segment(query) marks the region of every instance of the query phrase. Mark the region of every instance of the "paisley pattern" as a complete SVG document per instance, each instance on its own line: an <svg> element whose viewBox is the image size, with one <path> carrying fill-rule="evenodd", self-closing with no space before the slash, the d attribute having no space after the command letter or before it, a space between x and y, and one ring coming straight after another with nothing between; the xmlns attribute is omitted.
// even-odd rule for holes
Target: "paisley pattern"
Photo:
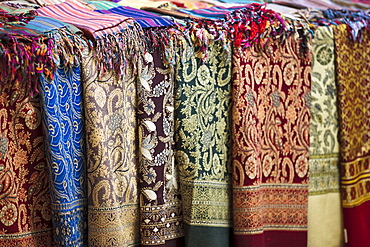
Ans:
<svg viewBox="0 0 370 247"><path fill-rule="evenodd" d="M307 242L307 214L309 139L311 73L311 56L301 57L296 40L291 36L282 44L274 41L261 51L256 45L245 50L235 49L233 57L234 74L232 120L233 126L233 182L234 246L305 246Z"/></svg>
<svg viewBox="0 0 370 247"><path fill-rule="evenodd" d="M136 130L136 77L131 69L133 66L128 66L124 76L120 77L116 76L112 70L98 77L96 51L84 50L82 72L83 82L86 135L87 170L88 223L88 246L131 246L139 243L139 215L137 183L138 172L136 149L137 151Z"/></svg>
<svg viewBox="0 0 370 247"><path fill-rule="evenodd" d="M174 101L173 97L174 83L174 71L169 67L165 67L161 58L161 52L158 48L151 53L146 53L143 57L139 59L139 77L137 85L138 97L138 111L139 161L140 166L139 170L140 204L140 220L141 246L166 245L169 241L177 239L183 236L182 217L182 208L180 196L179 186L175 164L174 153Z"/></svg>
<svg viewBox="0 0 370 247"><path fill-rule="evenodd" d="M309 190L308 227L308 246L340 246L343 242L341 208L339 188L340 177L339 176L339 151L338 130L337 93L335 81L334 50L334 36L332 27L319 27L315 32L313 43L312 80L311 105L310 146L310 160L309 167L310 171Z"/></svg>
<svg viewBox="0 0 370 247"><path fill-rule="evenodd" d="M346 246L366 246L370 245L370 240L367 236L370 231L370 135L370 59L370 53L365 51L369 51L370 41L370 35L365 29L362 33L362 41L352 41L346 25L334 26L335 47L337 76L338 98L340 129L341 171L341 187L344 225L347 236L347 241Z"/></svg>
<svg viewBox="0 0 370 247"><path fill-rule="evenodd" d="M43 119L44 131L47 143L47 158L49 170L51 193L51 198L53 215L54 237L55 243L59 246L85 246L87 243L87 210L86 166L84 150L85 146L84 141L84 127L82 101L81 68L80 63L70 68L60 63L55 73L53 80L48 80L41 76L41 94L43 98Z"/></svg>
<svg viewBox="0 0 370 247"><path fill-rule="evenodd" d="M206 246L229 246L229 228L231 224L230 163L230 132L229 128L231 97L231 54L226 52L220 41L210 43L206 53L208 57L205 62L196 57L189 46L182 62L178 64L176 73L175 106L175 122L176 160L179 173L183 206L184 221L186 225L186 244L191 247L203 242Z"/></svg>
<svg viewBox="0 0 370 247"><path fill-rule="evenodd" d="M26 84L15 82L11 84L4 80L0 91L0 246L8 247L19 246L52 246L52 228L50 199L48 177L44 145L44 136L42 131L40 101L40 96L30 98Z"/></svg>

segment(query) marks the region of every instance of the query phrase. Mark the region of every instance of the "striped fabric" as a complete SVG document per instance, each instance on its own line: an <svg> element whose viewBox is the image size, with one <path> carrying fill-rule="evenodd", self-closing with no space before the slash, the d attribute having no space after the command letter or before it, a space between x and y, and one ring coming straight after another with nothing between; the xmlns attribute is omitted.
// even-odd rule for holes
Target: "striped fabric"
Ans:
<svg viewBox="0 0 370 247"><path fill-rule="evenodd" d="M113 8L120 6L119 5L113 2L103 1L88 1L88 3L96 7L96 9L103 10L107 10Z"/></svg>
<svg viewBox="0 0 370 247"><path fill-rule="evenodd" d="M243 8L243 7L247 7L250 5L247 5L243 6L228 7L216 6L208 8L192 10L182 9L179 10L180 12L188 14L195 17L205 18L212 19L218 19L223 18L232 11Z"/></svg>
<svg viewBox="0 0 370 247"><path fill-rule="evenodd" d="M28 28L41 31L45 33L58 30L62 28L66 28L66 27L73 33L77 33L82 31L73 25L66 23L60 21L52 18L46 17L36 16L35 19L31 20L27 25Z"/></svg>
<svg viewBox="0 0 370 247"><path fill-rule="evenodd" d="M66 1L64 0L35 0L34 2L40 5L41 6L47 6L56 4L60 4Z"/></svg>
<svg viewBox="0 0 370 247"><path fill-rule="evenodd" d="M130 7L125 7L122 6L114 8L107 10L97 10L95 11L100 13L107 14L115 14L122 15L127 17L131 17L137 22L144 28L153 27L158 27L165 26L174 25L174 22L173 22L168 19L149 12L137 9Z"/></svg>
<svg viewBox="0 0 370 247"><path fill-rule="evenodd" d="M160 6L163 5L170 3L169 1L159 1L141 0L134 0L136 1L128 0L122 0L120 1L113 1L115 2L119 5L122 6L128 6L136 8L147 7L155 7L155 8Z"/></svg>
<svg viewBox="0 0 370 247"><path fill-rule="evenodd" d="M129 21L130 19L121 15L112 14L108 15L102 14L83 7L82 5L77 4L72 1L67 1L60 4L56 4L51 6L43 7L37 10L39 16L50 17L54 18L61 21L74 25L79 28L84 32L86 36L98 38L104 35L115 33L125 29L128 27Z"/></svg>

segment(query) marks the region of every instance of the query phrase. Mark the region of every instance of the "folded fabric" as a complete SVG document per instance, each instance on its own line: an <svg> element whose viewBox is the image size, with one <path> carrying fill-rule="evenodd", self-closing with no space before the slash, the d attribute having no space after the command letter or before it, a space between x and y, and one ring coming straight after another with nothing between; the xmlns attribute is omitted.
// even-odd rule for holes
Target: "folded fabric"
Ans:
<svg viewBox="0 0 370 247"><path fill-rule="evenodd" d="M102 10L106 10L120 6L116 3L108 1L88 1L86 2L94 6L95 6L96 9Z"/></svg>
<svg viewBox="0 0 370 247"><path fill-rule="evenodd" d="M35 19L31 20L27 25L28 28L40 31L41 32L46 33L66 28L72 32L73 33L77 33L81 32L82 34L82 31L73 25L48 17L46 17L36 16Z"/></svg>
<svg viewBox="0 0 370 247"><path fill-rule="evenodd" d="M184 13L185 13L192 16L201 18L216 19L224 18L226 14L230 12L221 11L217 11L209 9L200 9L194 10L180 9L179 12Z"/></svg>
<svg viewBox="0 0 370 247"><path fill-rule="evenodd" d="M130 0L123 0L119 1L113 1L122 6L128 6L136 8L147 7L157 7L170 3L169 1L160 1L142 0L138 0L134 1Z"/></svg>
<svg viewBox="0 0 370 247"><path fill-rule="evenodd" d="M174 22L173 22L167 18L156 15L157 14L150 13L146 11L137 9L130 7L125 7L122 6L114 8L107 10L94 10L97 12L105 14L116 14L132 18L144 28L153 27L157 27L174 25Z"/></svg>
<svg viewBox="0 0 370 247"><path fill-rule="evenodd" d="M50 17L54 18L61 21L74 25L83 31L87 37L91 37L98 38L108 34L112 34L128 28L128 26L130 19L127 17L120 15L113 14L107 15L88 9L79 4L77 4L72 1L66 1L62 3L49 6L43 7L37 10L39 16Z"/></svg>

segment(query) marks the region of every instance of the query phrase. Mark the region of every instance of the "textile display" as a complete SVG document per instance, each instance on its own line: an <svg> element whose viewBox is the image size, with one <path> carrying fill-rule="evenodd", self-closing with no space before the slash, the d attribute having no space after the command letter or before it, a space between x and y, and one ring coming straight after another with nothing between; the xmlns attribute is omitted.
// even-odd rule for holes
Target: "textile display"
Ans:
<svg viewBox="0 0 370 247"><path fill-rule="evenodd" d="M335 76L335 69L334 36L332 27L328 26L322 26L315 30L315 35L313 41L311 107L310 144L309 178L308 229L308 246L340 246L343 241L342 220L340 191L339 158L339 148L338 133L339 127L337 105L337 94ZM320 222L320 224L315 224L315 222Z"/></svg>
<svg viewBox="0 0 370 247"><path fill-rule="evenodd" d="M230 158L230 117L229 112L231 101L231 53L224 49L222 41L210 43L206 51L208 58L203 62L202 58L195 57L191 51L198 48L190 46L186 50L184 59L178 65L176 71L175 106L175 128L176 158L179 175L181 195L183 206L183 210L185 237L185 246L230 246L231 223Z"/></svg>
<svg viewBox="0 0 370 247"><path fill-rule="evenodd" d="M368 223L370 219L370 180L369 176L370 168L370 154L369 135L370 131L369 112L370 100L369 89L370 71L369 67L370 57L369 53L363 51L368 51L370 43L370 38L368 32L364 30L361 35L361 42L351 40L346 25L342 24L334 27L335 48L336 60L336 75L338 91L338 103L340 125L341 175L341 185L343 212L343 216L346 246L365 246L370 245L370 240L368 234L370 227Z"/></svg>
<svg viewBox="0 0 370 247"><path fill-rule="evenodd" d="M368 0L311 0L307 1L217 0L130 1L124 0L16 0L0 2L0 246L65 247L69 246L216 247L274 247L369 246L370 218L370 113L370 16Z"/></svg>
<svg viewBox="0 0 370 247"><path fill-rule="evenodd" d="M309 157L311 66L311 56L302 56L298 48L296 39L291 36L281 45L276 41L263 50L258 50L258 45L253 45L247 49L234 49L233 60L234 69L232 122L233 126L233 196L234 246L305 246L307 242L308 167Z"/></svg>

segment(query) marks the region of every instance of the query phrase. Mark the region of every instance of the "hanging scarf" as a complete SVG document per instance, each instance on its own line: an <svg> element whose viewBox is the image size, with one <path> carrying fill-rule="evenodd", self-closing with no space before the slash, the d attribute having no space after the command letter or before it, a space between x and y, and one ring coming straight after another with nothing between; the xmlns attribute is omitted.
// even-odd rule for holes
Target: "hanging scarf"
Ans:
<svg viewBox="0 0 370 247"><path fill-rule="evenodd" d="M370 43L370 37L368 31L362 32L362 41L352 41L346 25L342 24L334 27L334 32L335 44L337 85L338 89L338 102L340 130L341 170L341 184L343 215L345 234L344 239L347 246L365 246L370 245L368 234L370 230L370 170L369 166L370 156L370 141L369 143L370 124L368 110L370 104L369 99L369 84L370 72L369 68L370 58L369 53L364 51L368 50Z"/></svg>
<svg viewBox="0 0 370 247"><path fill-rule="evenodd" d="M52 45L47 37L24 26L29 21L34 18L34 12L30 11L19 14L10 14L0 9L0 64L1 70L0 111L1 120L0 139L0 167L1 171L0 182L0 231L0 246L35 246L52 245L53 241L49 187L48 177L41 120L40 99L37 94L40 74L45 73L49 76L53 66L51 53Z"/></svg>
<svg viewBox="0 0 370 247"><path fill-rule="evenodd" d="M185 246L229 246L231 238L232 217L231 213L230 140L229 112L231 101L231 64L230 41L224 40L215 41L211 39L205 48L207 59L197 55L203 47L192 42L186 45L183 57L177 65L176 70L175 109L175 131L176 153L176 165L179 172L179 179L183 206L185 241ZM193 34L191 30L189 35Z"/></svg>
<svg viewBox="0 0 370 247"><path fill-rule="evenodd" d="M252 6L234 12L228 17L235 20L232 36L234 43L233 57L234 75L232 116L233 120L233 198L234 246L305 246L307 241L308 174L311 75L311 56L309 32L302 24L283 19L278 14L259 5Z"/></svg>
<svg viewBox="0 0 370 247"><path fill-rule="evenodd" d="M52 38L54 46L53 54L57 67L52 80L41 75L40 92L42 99L44 130L46 138L47 161L48 161L51 192L52 210L52 217L54 229L54 242L59 246L87 246L87 206L86 167L84 149L84 132L82 115L81 52L88 49L86 40L82 38L79 30L65 23L46 17L38 17L28 23L28 27L45 33Z"/></svg>
<svg viewBox="0 0 370 247"><path fill-rule="evenodd" d="M343 242L343 222L341 210L339 166L339 146L338 133L339 129L337 105L337 91L335 77L334 33L332 27L319 27L315 32L315 36L313 40L312 71L311 111L310 136L310 152L309 171L310 169L308 212L308 246L341 246Z"/></svg>

